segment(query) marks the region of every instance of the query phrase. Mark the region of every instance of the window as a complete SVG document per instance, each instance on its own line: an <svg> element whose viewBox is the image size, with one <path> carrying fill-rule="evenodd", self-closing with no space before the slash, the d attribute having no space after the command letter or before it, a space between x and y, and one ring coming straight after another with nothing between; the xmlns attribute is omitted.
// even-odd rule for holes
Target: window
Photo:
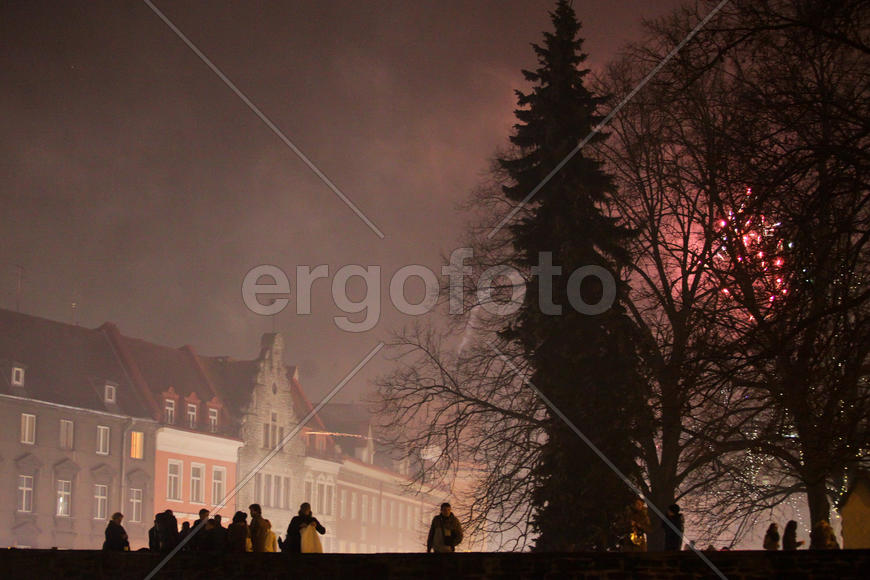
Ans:
<svg viewBox="0 0 870 580"><path fill-rule="evenodd" d="M24 386L25 368L18 366L13 366L12 370L11 383L14 386Z"/></svg>
<svg viewBox="0 0 870 580"><path fill-rule="evenodd" d="M130 500L129 519L130 522L142 522L142 512L143 490L138 488L131 488L129 500Z"/></svg>
<svg viewBox="0 0 870 580"><path fill-rule="evenodd" d="M347 491L343 488L340 493L340 505L339 509L340 513L340 518L345 518L347 511Z"/></svg>
<svg viewBox="0 0 870 580"><path fill-rule="evenodd" d="M371 519L372 523L377 523L377 498L373 496L371 504Z"/></svg>
<svg viewBox="0 0 870 580"><path fill-rule="evenodd" d="M313 482L309 475L305 480L304 495L304 501L312 503L313 487Z"/></svg>
<svg viewBox="0 0 870 580"><path fill-rule="evenodd" d="M19 475L18 480L18 494L17 511L28 513L32 511L33 505L33 476L25 475Z"/></svg>
<svg viewBox="0 0 870 580"><path fill-rule="evenodd" d="M167 499L179 501L181 500L181 488L182 466L182 462L170 459L168 461L167 484Z"/></svg>
<svg viewBox="0 0 870 580"><path fill-rule="evenodd" d="M219 413L218 409L213 408L209 408L209 428L210 432L215 433L218 431L218 425Z"/></svg>
<svg viewBox="0 0 870 580"><path fill-rule="evenodd" d="M279 428L277 424L278 418L277 413L273 412L270 415L270 422L263 425L263 448L272 448L277 447L280 442L283 438L283 426L280 430L280 436L279 433Z"/></svg>
<svg viewBox="0 0 870 580"><path fill-rule="evenodd" d="M284 495L284 507L288 509L292 508L291 499L291 481L290 477L285 476L284 479L283 489Z"/></svg>
<svg viewBox="0 0 870 580"><path fill-rule="evenodd" d="M204 503L203 492L203 487L204 465L200 464L192 464L191 467L190 490L190 501L196 503Z"/></svg>
<svg viewBox="0 0 870 580"><path fill-rule="evenodd" d="M105 520L107 517L108 493L107 485L95 484L94 487L94 519L101 520Z"/></svg>
<svg viewBox="0 0 870 580"><path fill-rule="evenodd" d="M164 409L165 417L165 422L168 424L175 424L175 401L171 399L165 399L165 405Z"/></svg>
<svg viewBox="0 0 870 580"><path fill-rule="evenodd" d="M266 506L271 506L272 496L272 474L264 474L264 493L263 491L264 498L264 502Z"/></svg>
<svg viewBox="0 0 870 580"><path fill-rule="evenodd" d="M357 519L357 493L353 491L351 495L350 516L352 520Z"/></svg>
<svg viewBox="0 0 870 580"><path fill-rule="evenodd" d="M281 477L276 475L273 479L273 492L271 500L271 505L274 507L283 507L281 504L282 495L281 492L281 487L282 481Z"/></svg>
<svg viewBox="0 0 870 580"><path fill-rule="evenodd" d="M102 455L109 455L109 448L110 428L107 426L97 426L97 444L96 453Z"/></svg>
<svg viewBox="0 0 870 580"><path fill-rule="evenodd" d="M73 449L74 441L74 424L72 420L60 419L59 440L59 444L61 449Z"/></svg>
<svg viewBox="0 0 870 580"><path fill-rule="evenodd" d="M144 432L136 431L131 432L130 447L130 457L134 459L142 459L144 456Z"/></svg>
<svg viewBox="0 0 870 580"><path fill-rule="evenodd" d="M26 444L35 444L36 420L36 416L32 414L21 413L21 433L20 442Z"/></svg>
<svg viewBox="0 0 870 580"><path fill-rule="evenodd" d="M257 473L254 478L254 503L262 503L262 492L261 494L262 486L262 474Z"/></svg>
<svg viewBox="0 0 870 580"><path fill-rule="evenodd" d="M107 382L104 387L104 403L116 403L116 386Z"/></svg>
<svg viewBox="0 0 870 580"><path fill-rule="evenodd" d="M196 405L192 404L187 404L187 413L188 425L190 429L195 429L197 425L197 409Z"/></svg>
<svg viewBox="0 0 870 580"><path fill-rule="evenodd" d="M218 467L213 467L212 482L212 494L211 501L214 506L225 499L226 473L226 469L223 467Z"/></svg>
<svg viewBox="0 0 870 580"><path fill-rule="evenodd" d="M317 513L321 514L325 514L325 508L324 504L325 496L325 485L322 480L318 480L317 484L316 501L317 508Z"/></svg>
<svg viewBox="0 0 870 580"><path fill-rule="evenodd" d="M331 484L327 484L326 489L325 506L324 515L333 515L333 492L334 486Z"/></svg>
<svg viewBox="0 0 870 580"><path fill-rule="evenodd" d="M71 513L71 480L57 480L57 495L56 516L69 517Z"/></svg>
<svg viewBox="0 0 870 580"><path fill-rule="evenodd" d="M369 514L369 499L368 495L364 494L362 496L361 519L365 523L367 521Z"/></svg>

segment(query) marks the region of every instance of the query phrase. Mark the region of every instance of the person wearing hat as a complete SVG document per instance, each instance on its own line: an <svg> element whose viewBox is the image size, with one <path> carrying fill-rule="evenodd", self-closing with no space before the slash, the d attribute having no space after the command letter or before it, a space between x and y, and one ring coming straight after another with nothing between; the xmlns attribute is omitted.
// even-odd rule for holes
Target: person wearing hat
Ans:
<svg viewBox="0 0 870 580"><path fill-rule="evenodd" d="M666 516L667 521L662 523L665 534L665 551L681 551L684 528L684 517L680 510L679 504L671 504L668 508Z"/></svg>

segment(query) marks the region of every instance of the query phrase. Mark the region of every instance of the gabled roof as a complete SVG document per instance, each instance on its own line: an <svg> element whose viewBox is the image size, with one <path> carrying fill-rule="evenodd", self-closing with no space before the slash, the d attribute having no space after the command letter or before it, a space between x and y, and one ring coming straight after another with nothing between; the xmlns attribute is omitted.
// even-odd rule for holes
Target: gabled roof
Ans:
<svg viewBox="0 0 870 580"><path fill-rule="evenodd" d="M856 489L858 485L863 485L869 489L870 489L870 471L860 469L857 472L852 479L847 491L840 498L837 504L838 509L842 509L846 504L849 498Z"/></svg>
<svg viewBox="0 0 870 580"><path fill-rule="evenodd" d="M368 446L371 433L371 417L365 406L351 403L331 403L324 406L318 413L326 429L347 455L354 455L354 449Z"/></svg>
<svg viewBox="0 0 870 580"><path fill-rule="evenodd" d="M247 406L251 396L252 389L255 383L258 371L257 360L236 360L225 357L199 357L207 376L215 387L231 415L240 417L243 409Z"/></svg>
<svg viewBox="0 0 870 580"><path fill-rule="evenodd" d="M190 351L184 348L178 349L155 344L139 339L122 336L123 345L131 353L153 394L158 395L173 387L180 396L186 397L195 392L201 401L208 401L215 396L207 382L197 370L194 358Z"/></svg>
<svg viewBox="0 0 870 580"><path fill-rule="evenodd" d="M148 404L132 383L116 354L109 339L102 330L84 328L0 308L0 392L7 394L19 394L28 398L93 410L110 412L138 417L151 416ZM25 384L23 389L16 389L11 384L11 369L14 364L25 367ZM116 384L116 405L103 402L105 382Z"/></svg>

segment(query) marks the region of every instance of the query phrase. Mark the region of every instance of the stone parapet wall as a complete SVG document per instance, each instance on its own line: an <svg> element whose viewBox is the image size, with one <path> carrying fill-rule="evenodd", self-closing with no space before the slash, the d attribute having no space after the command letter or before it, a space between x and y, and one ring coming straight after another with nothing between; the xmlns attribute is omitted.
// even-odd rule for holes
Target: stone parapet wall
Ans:
<svg viewBox="0 0 870 580"><path fill-rule="evenodd" d="M695 553L676 553L620 554L614 553L594 554L464 553L448 555L422 554L335 554L286 556L282 554L210 554L182 553L173 558L156 578L187 580L213 580L217 578L255 578L259 580L278 578L352 578L358 580L369 578L447 578L451 579L526 578L538 580L551 578L604 579L665 579L682 580L716 578L712 571ZM843 550L839 551L755 552L721 552L708 554L709 558L729 580L764 580L778 578L794 580L841 579L864 579L870 569L870 550ZM96 580L120 578L128 579L145 578L161 559L159 555L144 552L122 553L103 553L99 551L27 550L5 550L0 553L0 566L4 578L35 578Z"/></svg>

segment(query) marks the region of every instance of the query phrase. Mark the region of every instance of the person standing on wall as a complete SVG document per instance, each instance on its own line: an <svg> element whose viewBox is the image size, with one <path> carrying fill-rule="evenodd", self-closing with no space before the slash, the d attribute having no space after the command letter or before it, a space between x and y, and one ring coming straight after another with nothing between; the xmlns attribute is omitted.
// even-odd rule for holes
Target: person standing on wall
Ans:
<svg viewBox="0 0 870 580"><path fill-rule="evenodd" d="M446 502L441 505L440 513L434 517L430 526L427 542L427 552L444 553L455 552L456 546L460 544L463 538L463 532L461 524L452 511L451 505Z"/></svg>

